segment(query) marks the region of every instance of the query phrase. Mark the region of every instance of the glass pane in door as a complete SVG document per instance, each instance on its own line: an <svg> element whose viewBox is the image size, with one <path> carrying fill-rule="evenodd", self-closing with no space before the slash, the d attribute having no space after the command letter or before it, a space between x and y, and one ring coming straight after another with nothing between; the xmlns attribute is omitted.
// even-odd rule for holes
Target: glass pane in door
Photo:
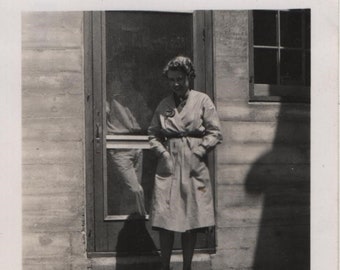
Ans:
<svg viewBox="0 0 340 270"><path fill-rule="evenodd" d="M106 46L106 109L107 125L106 129L107 141L111 146L107 151L107 164L106 191L107 216L134 216L139 213L149 213L156 160L150 150L145 147L139 148L138 143L147 140L146 133L154 111L160 100L169 94L168 86L162 75L162 70L169 59L177 55L187 55L192 57L192 13L185 13L131 12L106 12L105 18ZM116 144L118 135L123 144ZM129 140L125 146L124 139Z"/></svg>

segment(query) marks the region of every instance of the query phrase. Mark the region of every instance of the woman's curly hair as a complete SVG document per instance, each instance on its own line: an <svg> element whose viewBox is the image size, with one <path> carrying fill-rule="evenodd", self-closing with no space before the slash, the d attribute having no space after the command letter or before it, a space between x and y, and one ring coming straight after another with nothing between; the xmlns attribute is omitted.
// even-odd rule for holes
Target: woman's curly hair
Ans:
<svg viewBox="0 0 340 270"><path fill-rule="evenodd" d="M194 79L196 75L195 76L195 71L191 60L189 57L181 56L176 56L176 57L170 60L164 68L163 70L163 74L166 78L169 70L178 70L182 71L187 75L189 79Z"/></svg>

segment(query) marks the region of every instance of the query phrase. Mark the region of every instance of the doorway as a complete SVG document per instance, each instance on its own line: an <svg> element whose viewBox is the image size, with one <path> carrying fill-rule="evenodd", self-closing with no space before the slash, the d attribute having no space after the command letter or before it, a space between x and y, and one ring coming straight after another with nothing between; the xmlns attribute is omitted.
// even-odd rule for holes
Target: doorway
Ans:
<svg viewBox="0 0 340 270"><path fill-rule="evenodd" d="M89 217L87 221L89 238L88 245L88 252L100 252L116 254L151 253L158 249L158 234L151 229L148 219L152 193L156 159L150 150L146 131L156 106L169 92L168 85L162 76L162 70L168 60L178 55L185 55L195 59L197 79L193 88L212 94L212 70L211 66L212 40L208 35L211 31L211 16L209 12L170 12L109 11L88 13L87 18L90 27L88 37L90 44L87 50L92 52L87 66L91 66L91 86L89 90L93 99L87 97L87 123L89 151L91 158L87 157L88 167L87 175L88 193L87 200L91 206L87 211ZM143 186L146 214L144 219L136 218L136 201L125 179L135 178ZM200 250L213 252L215 244L213 230L199 235L196 246ZM135 173L127 177L118 169L123 159L125 166L130 166ZM176 237L174 248L180 249L180 240ZM214 165L212 154L209 158L210 165ZM213 174L212 166L209 171Z"/></svg>

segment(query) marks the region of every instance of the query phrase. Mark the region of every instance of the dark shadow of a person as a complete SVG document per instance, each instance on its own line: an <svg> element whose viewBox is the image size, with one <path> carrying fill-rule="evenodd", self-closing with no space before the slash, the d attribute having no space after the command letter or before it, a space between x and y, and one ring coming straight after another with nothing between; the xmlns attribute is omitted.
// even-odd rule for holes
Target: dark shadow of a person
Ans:
<svg viewBox="0 0 340 270"><path fill-rule="evenodd" d="M282 104L279 112L276 132L272 150L260 157L252 166L246 178L246 192L255 196L262 194L263 198L263 205L261 221L257 239L253 268L255 270L310 270L310 162L309 158L310 142L310 126L309 105L296 105Z"/></svg>
<svg viewBox="0 0 340 270"><path fill-rule="evenodd" d="M155 270L160 268L160 264L159 255L157 251L157 248L152 239L146 227L146 222L145 217L139 214L135 213L130 215L125 222L123 227L119 233L116 248L117 253L116 260L116 270L151 270ZM137 260L142 256L145 256L149 258L144 261ZM135 257L133 260L131 256Z"/></svg>

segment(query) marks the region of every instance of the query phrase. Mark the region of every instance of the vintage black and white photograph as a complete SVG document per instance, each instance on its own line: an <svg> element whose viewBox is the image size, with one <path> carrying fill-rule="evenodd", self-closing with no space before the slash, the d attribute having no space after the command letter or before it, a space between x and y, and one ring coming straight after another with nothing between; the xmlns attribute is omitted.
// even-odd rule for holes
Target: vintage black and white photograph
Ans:
<svg viewBox="0 0 340 270"><path fill-rule="evenodd" d="M307 6L296 8L157 10L119 10L111 9L79 11L21 11L21 82L22 172L21 187L22 209L22 270L48 270L129 270L310 270L313 251L311 228L312 196L311 165L312 119L313 45L313 13L318 11Z"/></svg>

